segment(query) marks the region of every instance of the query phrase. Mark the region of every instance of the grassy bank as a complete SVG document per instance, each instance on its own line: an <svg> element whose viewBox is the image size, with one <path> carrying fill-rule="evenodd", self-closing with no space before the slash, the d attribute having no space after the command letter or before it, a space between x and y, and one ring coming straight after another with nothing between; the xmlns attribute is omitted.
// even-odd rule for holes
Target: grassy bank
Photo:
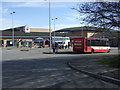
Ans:
<svg viewBox="0 0 120 90"><path fill-rule="evenodd" d="M103 60L98 60L99 63L105 65L107 65L113 67L120 68L120 55L117 56L109 58L101 59Z"/></svg>

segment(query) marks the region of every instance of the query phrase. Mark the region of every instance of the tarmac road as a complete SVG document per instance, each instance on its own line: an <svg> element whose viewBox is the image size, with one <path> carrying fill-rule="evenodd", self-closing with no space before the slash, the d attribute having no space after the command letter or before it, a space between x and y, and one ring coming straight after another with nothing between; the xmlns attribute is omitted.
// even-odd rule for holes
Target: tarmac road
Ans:
<svg viewBox="0 0 120 90"><path fill-rule="evenodd" d="M3 49L2 52L3 56L2 54L2 87L5 88L116 88L120 87L114 84L102 81L103 80L96 79L87 75L83 73L78 72L73 70L69 67L66 64L68 61L79 60L77 59L86 60L82 62L86 64L91 60L100 59L104 57L109 57L114 56L118 54L118 50L116 49L111 50L111 52L109 53L103 53L85 54L74 54L71 49L61 50L60 49L58 54L43 54L43 52L48 50L48 48L41 48L39 49L29 49L29 51L21 51L21 49Z"/></svg>

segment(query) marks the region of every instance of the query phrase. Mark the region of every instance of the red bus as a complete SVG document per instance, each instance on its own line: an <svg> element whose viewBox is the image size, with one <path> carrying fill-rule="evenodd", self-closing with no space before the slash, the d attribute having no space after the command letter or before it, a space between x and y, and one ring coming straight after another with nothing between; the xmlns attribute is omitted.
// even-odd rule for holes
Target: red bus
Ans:
<svg viewBox="0 0 120 90"><path fill-rule="evenodd" d="M109 39L103 38L94 38L80 37L75 37L77 38L73 38L73 51L76 52L89 52L93 53L94 52L110 52Z"/></svg>

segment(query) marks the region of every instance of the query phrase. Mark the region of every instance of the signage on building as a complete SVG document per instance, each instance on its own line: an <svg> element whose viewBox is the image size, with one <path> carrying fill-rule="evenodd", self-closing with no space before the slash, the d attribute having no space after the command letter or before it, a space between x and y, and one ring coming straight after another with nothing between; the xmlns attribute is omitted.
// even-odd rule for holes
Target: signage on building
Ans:
<svg viewBox="0 0 120 90"><path fill-rule="evenodd" d="M30 28L27 26L26 25L24 30L26 33L30 33Z"/></svg>

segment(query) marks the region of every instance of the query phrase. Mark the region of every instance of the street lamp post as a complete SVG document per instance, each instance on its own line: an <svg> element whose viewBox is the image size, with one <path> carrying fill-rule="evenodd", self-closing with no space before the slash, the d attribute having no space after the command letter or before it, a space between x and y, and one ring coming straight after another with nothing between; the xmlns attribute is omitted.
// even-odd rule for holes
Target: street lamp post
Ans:
<svg viewBox="0 0 120 90"><path fill-rule="evenodd" d="M13 48L14 46L14 30L13 23L14 25L13 20L13 14L16 12L12 12L10 13L12 16L12 38Z"/></svg>
<svg viewBox="0 0 120 90"><path fill-rule="evenodd" d="M50 39L50 43L49 52L51 52L51 7L50 0L49 1L49 30L50 36L49 34Z"/></svg>
<svg viewBox="0 0 120 90"><path fill-rule="evenodd" d="M59 19L57 18L52 19L54 22L54 38L55 36L55 20Z"/></svg>

